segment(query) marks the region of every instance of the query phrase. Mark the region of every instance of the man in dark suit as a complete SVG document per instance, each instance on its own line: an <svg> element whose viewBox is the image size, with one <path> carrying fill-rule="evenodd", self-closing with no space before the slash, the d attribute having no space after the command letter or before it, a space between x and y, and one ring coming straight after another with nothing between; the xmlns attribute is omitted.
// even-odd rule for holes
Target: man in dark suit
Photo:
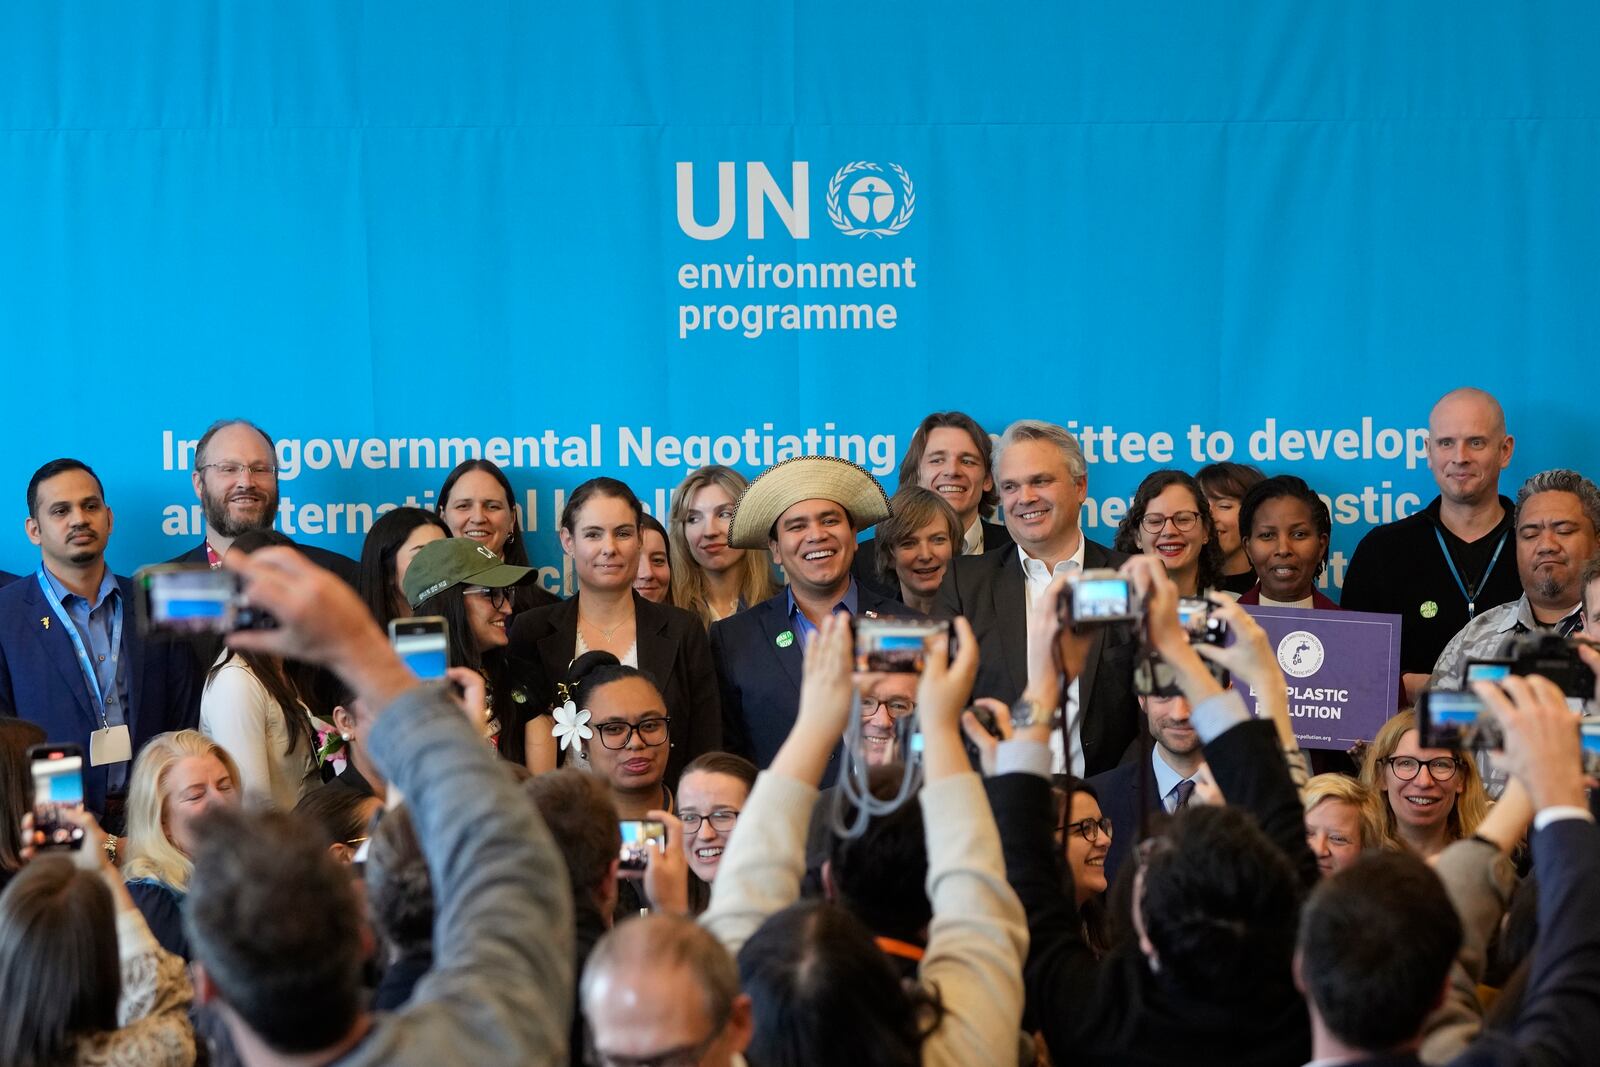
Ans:
<svg viewBox="0 0 1600 1067"><path fill-rule="evenodd" d="M956 555L977 555L1013 543L1005 525L984 521L981 516L992 512L997 501L992 474L992 443L989 436L975 420L963 412L934 412L923 419L907 445L898 473L898 487L917 485L938 493L955 511L965 532L962 542L956 546ZM875 537L860 543L851 571L860 584L892 599L900 594L894 582L881 577L876 570Z"/></svg>
<svg viewBox="0 0 1600 1067"><path fill-rule="evenodd" d="M1586 804L1579 737L1560 689L1542 677L1532 676L1477 687L1504 727L1506 768L1524 786L1536 812L1531 842L1538 885L1538 932L1519 1009L1511 1022L1485 1031L1448 1063L1464 1065L1589 1064L1600 1045L1600 893L1600 835ZM1448 976L1463 942L1463 927L1437 874L1415 856L1371 853L1324 880L1312 895L1302 916L1295 974L1311 1015L1315 1063L1416 1065L1426 1022L1445 996ZM1477 846L1463 841L1452 848Z"/></svg>
<svg viewBox="0 0 1600 1067"><path fill-rule="evenodd" d="M732 547L769 549L791 582L782 593L712 625L711 642L721 689L725 746L765 768L789 733L797 715L804 646L822 617L839 611L870 617L914 614L901 603L860 586L851 575L857 532L888 517L888 501L881 487L865 470L842 459L821 456L792 459L768 469L741 496L728 534ZM836 770L831 765L823 784L831 784Z"/></svg>
<svg viewBox="0 0 1600 1067"><path fill-rule="evenodd" d="M144 743L160 732L194 726L198 720L186 650L175 644L145 643L133 617L133 583L113 575L103 557L112 528L112 514L96 474L80 461L60 458L40 468L29 483L26 534L41 549L41 571L0 589L0 712L37 722L52 741L75 743L83 748L85 804L119 834L132 760Z"/></svg>
<svg viewBox="0 0 1600 1067"><path fill-rule="evenodd" d="M996 450L995 470L1007 526L1016 546L954 559L938 595L941 610L968 618L980 643L980 667L973 695L1013 703L1027 685L1028 606L1033 596L1041 594L1056 574L1120 566L1128 557L1087 540L1079 529L1079 514L1086 494L1087 472L1082 450L1073 436L1057 425L1023 419L1007 429ZM1139 710L1131 684L1137 641L1126 627L1095 627L1092 632L1082 675L1069 685L1064 709L1071 738L1071 757L1057 751L1054 770L1088 776L1114 767L1136 735Z"/></svg>
<svg viewBox="0 0 1600 1067"><path fill-rule="evenodd" d="M18 576L9 572L0 571L0 588L8 585L17 580Z"/></svg>
<svg viewBox="0 0 1600 1067"><path fill-rule="evenodd" d="M1088 781L1096 789L1103 815L1112 820L1113 835L1104 865L1107 882L1114 885L1120 865L1142 839L1142 827L1156 828L1162 816L1172 814L1189 805L1195 788L1195 776L1205 764L1199 739L1190 721L1190 705L1182 695L1165 696L1152 695L1138 697L1153 744L1148 746L1148 754L1096 775Z"/></svg>

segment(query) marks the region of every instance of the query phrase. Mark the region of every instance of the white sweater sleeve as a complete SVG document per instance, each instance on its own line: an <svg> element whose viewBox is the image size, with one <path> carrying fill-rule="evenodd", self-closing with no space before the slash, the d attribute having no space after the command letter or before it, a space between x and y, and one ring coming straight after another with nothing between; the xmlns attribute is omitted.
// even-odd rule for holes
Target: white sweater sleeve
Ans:
<svg viewBox="0 0 1600 1067"><path fill-rule="evenodd" d="M220 668L207 683L201 702L201 730L224 748L235 761L241 778L239 783L247 808L266 809L275 807L272 773L273 755L270 750L269 719L278 709L275 701L247 666L235 659Z"/></svg>

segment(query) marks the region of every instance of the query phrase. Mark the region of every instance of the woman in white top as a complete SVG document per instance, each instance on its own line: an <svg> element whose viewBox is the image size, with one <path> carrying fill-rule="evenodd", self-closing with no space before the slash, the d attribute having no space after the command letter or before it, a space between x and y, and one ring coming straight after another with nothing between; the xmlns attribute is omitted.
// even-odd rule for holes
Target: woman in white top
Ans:
<svg viewBox="0 0 1600 1067"><path fill-rule="evenodd" d="M302 795L321 784L314 724L304 696L310 689L308 671L272 656L225 649L209 672L201 702L200 730L232 755L239 771L238 786L243 794L245 808L291 811ZM293 545L289 539L273 531L250 531L238 537L228 551L248 553L269 545Z"/></svg>

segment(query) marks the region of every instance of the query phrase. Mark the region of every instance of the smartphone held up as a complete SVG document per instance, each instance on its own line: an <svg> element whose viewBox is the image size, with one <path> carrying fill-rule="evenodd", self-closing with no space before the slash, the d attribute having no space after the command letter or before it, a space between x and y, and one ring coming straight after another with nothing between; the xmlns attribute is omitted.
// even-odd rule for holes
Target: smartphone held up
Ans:
<svg viewBox="0 0 1600 1067"><path fill-rule="evenodd" d="M70 812L82 806L84 798L82 748L73 744L47 744L32 745L28 751L34 797L33 820L30 843L37 852L80 849L85 835L83 827L70 818Z"/></svg>

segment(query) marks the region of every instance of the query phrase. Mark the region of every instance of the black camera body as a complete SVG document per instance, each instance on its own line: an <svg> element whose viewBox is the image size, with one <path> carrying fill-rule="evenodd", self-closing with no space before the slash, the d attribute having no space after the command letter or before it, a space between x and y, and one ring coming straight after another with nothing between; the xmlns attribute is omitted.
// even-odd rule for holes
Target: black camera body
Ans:
<svg viewBox="0 0 1600 1067"><path fill-rule="evenodd" d="M1596 679L1593 671L1577 656L1577 644L1573 639L1551 634L1527 634L1516 637L1511 645L1508 657L1511 662L1511 673L1515 675L1540 675L1555 683L1566 696L1587 701L1594 699Z"/></svg>

